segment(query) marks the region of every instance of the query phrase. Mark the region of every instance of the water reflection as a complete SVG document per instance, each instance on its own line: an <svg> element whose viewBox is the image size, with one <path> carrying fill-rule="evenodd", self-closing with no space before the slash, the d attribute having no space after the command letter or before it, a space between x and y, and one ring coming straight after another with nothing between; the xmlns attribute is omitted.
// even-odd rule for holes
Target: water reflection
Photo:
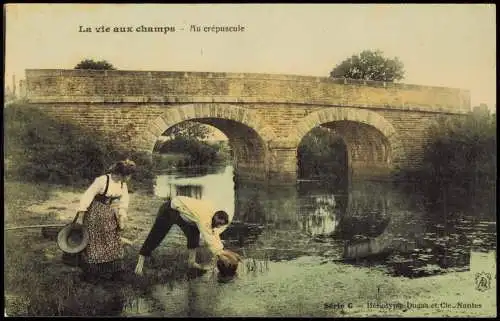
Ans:
<svg viewBox="0 0 500 321"><path fill-rule="evenodd" d="M246 301L234 295L234 291L239 289L240 282L247 281L269 273L268 262L251 259L246 259L239 265L237 277L230 280L222 280L215 270L199 275L188 274L187 279L152 285L145 296L131 297L128 301L121 316L179 317L196 317L229 316L239 315L242 307L248 304L255 294L247 293Z"/></svg>
<svg viewBox="0 0 500 321"><path fill-rule="evenodd" d="M269 186L253 182L240 182L235 185L235 209L236 207L235 219L250 223L259 223L270 227L282 229L296 229L298 220L297 203L297 190L295 186Z"/></svg>
<svg viewBox="0 0 500 321"><path fill-rule="evenodd" d="M302 215L301 217L302 231L312 236L325 235L331 235L335 231L339 224L338 216L339 215L336 209L335 195L328 196L324 195L322 196L315 196L310 198L305 210L311 211L312 213L308 215Z"/></svg>
<svg viewBox="0 0 500 321"><path fill-rule="evenodd" d="M59 315L70 316L119 316L125 308L127 301L124 288L117 284L103 283L104 284L95 285L91 287L84 286L68 296L64 301L59 310Z"/></svg>
<svg viewBox="0 0 500 321"><path fill-rule="evenodd" d="M148 298L142 305L149 308L151 312L152 306L154 306L154 317L206 317L215 315L214 311L217 307L220 298L221 284L217 283L213 273L209 272L203 276L191 279L187 282L183 281L175 282L167 284L160 284L154 285Z"/></svg>
<svg viewBox="0 0 500 321"><path fill-rule="evenodd" d="M234 205L235 194L233 178L233 169L230 165L225 167L200 167L189 169L184 167L181 171L178 169L174 171L157 176L155 187L155 195L162 197L169 197L178 195L194 197L198 199L209 200L216 204L222 210L226 210L231 220L234 215Z"/></svg>
<svg viewBox="0 0 500 321"><path fill-rule="evenodd" d="M379 182L364 182L336 184L318 181L302 181L292 186L272 186L251 182L239 181L234 184L232 166L213 170L208 174L199 176L174 173L158 176L157 185L157 195L186 195L202 199L206 198L225 208L232 218L232 223L222 236L233 246L243 248L248 256L256 256L265 251L265 256L275 260L286 260L305 255L320 255L356 264L383 264L393 275L418 276L440 273L450 268L467 268L470 260L471 242L475 242L488 249L496 249L496 224L486 224L482 221L468 219L464 213L444 216L429 212L425 197L413 190Z"/></svg>

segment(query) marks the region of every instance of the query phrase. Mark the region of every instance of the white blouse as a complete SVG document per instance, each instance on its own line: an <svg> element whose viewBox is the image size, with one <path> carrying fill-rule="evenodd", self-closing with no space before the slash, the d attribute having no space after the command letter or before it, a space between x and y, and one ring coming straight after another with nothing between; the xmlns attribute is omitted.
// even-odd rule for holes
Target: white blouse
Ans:
<svg viewBox="0 0 500 321"><path fill-rule="evenodd" d="M171 208L179 211L182 219L188 222L195 222L200 232L201 237L204 241L210 251L215 255L219 254L223 251L224 246L220 238L220 235L228 225L215 229L212 228L212 219L215 212L215 208L213 204L206 200L201 200L184 196L177 196L171 199Z"/></svg>
<svg viewBox="0 0 500 321"><path fill-rule="evenodd" d="M117 182L111 179L111 175L110 175L108 188L105 197L122 197L118 200L115 200L112 205L117 207L121 212L126 212L128 208L129 202L129 196L127 184L124 181L123 186L120 181ZM94 198L98 194L103 194L105 190L107 178L105 174L101 176L97 177L84 193L81 198L78 211L87 211L90 205Z"/></svg>

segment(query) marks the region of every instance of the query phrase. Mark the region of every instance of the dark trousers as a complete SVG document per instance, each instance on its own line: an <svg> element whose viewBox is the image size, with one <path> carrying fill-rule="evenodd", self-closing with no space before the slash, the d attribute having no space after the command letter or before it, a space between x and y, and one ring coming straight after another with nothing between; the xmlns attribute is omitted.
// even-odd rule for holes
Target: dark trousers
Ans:
<svg viewBox="0 0 500 321"><path fill-rule="evenodd" d="M187 245L188 249L194 249L199 246L200 234L198 227L195 223L189 223L181 218L179 211L172 209L170 200L167 200L160 208L153 226L150 231L139 252L142 256L150 256L153 250L157 248L169 231L174 223L179 226L187 238Z"/></svg>

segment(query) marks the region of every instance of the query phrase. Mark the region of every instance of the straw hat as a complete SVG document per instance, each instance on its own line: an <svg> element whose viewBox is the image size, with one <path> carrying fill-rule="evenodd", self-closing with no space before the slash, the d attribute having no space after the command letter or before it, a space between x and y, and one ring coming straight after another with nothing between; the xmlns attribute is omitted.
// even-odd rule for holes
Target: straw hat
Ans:
<svg viewBox="0 0 500 321"><path fill-rule="evenodd" d="M88 244L89 238L89 234L87 228L81 224L74 222L72 222L59 231L57 239L57 243L60 249L64 252L72 254L75 254L83 251Z"/></svg>

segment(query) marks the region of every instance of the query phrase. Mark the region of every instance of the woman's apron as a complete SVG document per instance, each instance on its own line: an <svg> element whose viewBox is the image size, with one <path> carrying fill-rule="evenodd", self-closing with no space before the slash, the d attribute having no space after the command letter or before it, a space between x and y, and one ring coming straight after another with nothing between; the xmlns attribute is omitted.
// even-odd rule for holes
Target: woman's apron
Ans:
<svg viewBox="0 0 500 321"><path fill-rule="evenodd" d="M106 194L108 190L110 176L107 175L106 187L104 193L96 195L90 205L88 210L84 216L83 223L87 228L89 233L89 242L82 256L83 269L92 272L106 273L107 272L115 272L123 269L123 265L124 249L120 239L118 228L117 214L118 208L112 204L121 198L119 197L107 197Z"/></svg>

